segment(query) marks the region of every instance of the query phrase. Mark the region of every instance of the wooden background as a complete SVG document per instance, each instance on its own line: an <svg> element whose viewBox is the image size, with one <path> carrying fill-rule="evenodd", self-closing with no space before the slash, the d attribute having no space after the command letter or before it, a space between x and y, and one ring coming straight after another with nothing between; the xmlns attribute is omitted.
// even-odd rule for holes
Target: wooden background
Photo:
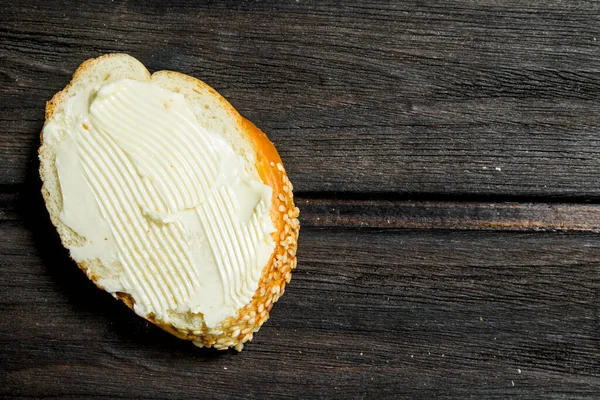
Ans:
<svg viewBox="0 0 600 400"><path fill-rule="evenodd" d="M600 2L579 0L307 1L72 1L2 1L0 19L0 397L11 398L365 398L580 399L600 396ZM302 221L298 268L289 287L268 321L242 353L200 350L149 325L87 281L60 246L41 200L36 155L45 102L68 82L73 71L85 59L109 52L128 52L153 70L172 69L196 76L219 90L239 111L263 129L277 146L295 185Z"/></svg>

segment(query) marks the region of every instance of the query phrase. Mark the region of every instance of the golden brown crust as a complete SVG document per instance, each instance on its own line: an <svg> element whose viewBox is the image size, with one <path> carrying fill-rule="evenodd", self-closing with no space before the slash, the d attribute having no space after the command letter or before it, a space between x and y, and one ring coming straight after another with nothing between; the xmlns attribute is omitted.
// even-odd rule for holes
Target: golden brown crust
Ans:
<svg viewBox="0 0 600 400"><path fill-rule="evenodd" d="M168 332L182 339L193 341L198 346L214 347L221 350L233 347L239 351L243 348L243 343L252 339L253 335L268 318L273 305L284 292L286 284L290 282L291 272L296 266L296 258L297 240L299 231L298 210L293 201L293 187L287 176L279 155L274 146L263 132L239 114L230 103L217 93L214 89L198 79L176 72L166 71L170 74L176 74L191 84L208 91L218 99L231 115L236 118L239 126L247 135L247 140L252 143L255 153L257 170L264 183L272 187L273 191L272 204L270 215L276 229L272 236L276 245L272 257L263 269L257 290L249 303L238 311L237 315L226 319L213 328L208 328L205 324L193 330L181 329L157 319L151 313L146 319ZM120 54L109 54L94 59L90 59L81 64L74 74L71 82L60 92L47 102L45 115L47 123L69 89L77 79L96 63L110 57L121 56ZM116 292L115 296L133 310L135 301L128 293ZM93 282L101 288L95 276L87 274ZM87 267L81 262L78 266L87 273Z"/></svg>
<svg viewBox="0 0 600 400"><path fill-rule="evenodd" d="M298 220L299 210L293 203L293 187L287 176L275 147L268 139L265 134L248 121L241 117L240 121L246 133L250 136L255 148L257 162L256 166L263 182L273 188L273 199L271 211L271 217L277 230L272 236L276 244L274 253L262 273L258 288L249 304L239 310L237 317L228 318L215 328L206 330L192 339L196 345L213 346L219 349L226 349L233 346L238 350L242 349L244 343L252 339L253 335L269 317L269 313L275 303L284 292L286 284L290 282L292 270L296 268L296 256L297 242L300 225Z"/></svg>

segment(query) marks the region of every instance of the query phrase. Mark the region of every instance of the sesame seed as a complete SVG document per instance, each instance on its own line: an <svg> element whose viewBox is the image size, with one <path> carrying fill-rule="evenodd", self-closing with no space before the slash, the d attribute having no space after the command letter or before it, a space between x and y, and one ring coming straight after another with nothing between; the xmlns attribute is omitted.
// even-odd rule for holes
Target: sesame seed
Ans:
<svg viewBox="0 0 600 400"><path fill-rule="evenodd" d="M277 197L281 203L277 206L277 210L282 213L283 227L279 233L279 246L268 268L261 273L261 285L254 294L253 300L244 306L237 317L232 317L222 322L217 328L205 331L199 330L194 331L182 330L183 335L198 335L196 342L204 346L213 347L220 350L228 349L232 347L239 351L243 348L243 343L253 339L253 332L257 332L262 323L269 318L269 312L275 303L285 291L285 285L290 282L292 276L291 271L297 267L297 240L300 223L298 219L299 209L293 204L292 185L285 173L281 164L277 168L281 173L280 177L283 184L283 193L279 193Z"/></svg>

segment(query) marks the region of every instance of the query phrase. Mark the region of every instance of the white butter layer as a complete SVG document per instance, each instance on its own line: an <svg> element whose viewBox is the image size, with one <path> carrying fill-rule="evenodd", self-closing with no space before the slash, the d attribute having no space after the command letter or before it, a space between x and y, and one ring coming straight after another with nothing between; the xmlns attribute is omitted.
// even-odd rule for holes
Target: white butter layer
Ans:
<svg viewBox="0 0 600 400"><path fill-rule="evenodd" d="M51 121L44 129L44 141L60 140L55 160L64 202L60 219L84 239L83 245L70 247L71 256L77 261L100 260L107 268L101 270L99 282L108 292L128 292L135 301L135 311L143 317L151 313L169 323L173 311L202 313L208 327L212 327L249 302L257 289L262 269L273 254L274 244L270 234L276 230L269 216L272 189L246 172L243 160L221 136L200 126L182 96L150 82L122 79L96 89L82 90L64 104L66 131Z"/></svg>

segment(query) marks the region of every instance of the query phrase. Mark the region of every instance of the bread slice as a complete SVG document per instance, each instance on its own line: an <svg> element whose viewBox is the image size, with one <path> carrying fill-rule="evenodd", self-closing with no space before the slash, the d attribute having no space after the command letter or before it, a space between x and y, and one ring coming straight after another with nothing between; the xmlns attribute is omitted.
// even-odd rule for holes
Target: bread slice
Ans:
<svg viewBox="0 0 600 400"><path fill-rule="evenodd" d="M46 104L45 128L51 123L60 133L69 129L66 110L68 101L87 88L103 86L124 79L155 83L163 88L182 95L199 125L220 135L244 161L247 172L273 189L269 214L275 230L271 235L274 243L274 250L269 260L263 268L256 290L248 303L238 309L235 314L210 327L206 323L202 314L197 312L171 310L168 322L151 311L141 316L181 339L189 340L198 346L214 347L221 350L233 347L239 351L268 318L272 306L284 292L285 286L291 280L291 270L296 267L296 252L299 227L298 217L299 211L293 201L292 187L276 149L263 132L239 114L227 101L208 85L192 77L172 71L159 71L152 74L136 59L126 54L110 54L85 61L74 74L71 83ZM64 246L69 248L85 240L63 222L60 216L63 209L63 200L56 162L57 152L67 134L49 135L42 132L39 154L43 196L51 219L57 230ZM111 276L110 265L104 265L100 258L89 260L79 260L78 265L96 285L104 289L107 283L101 284L101 277ZM130 292L118 291L111 293L134 311L136 300Z"/></svg>

